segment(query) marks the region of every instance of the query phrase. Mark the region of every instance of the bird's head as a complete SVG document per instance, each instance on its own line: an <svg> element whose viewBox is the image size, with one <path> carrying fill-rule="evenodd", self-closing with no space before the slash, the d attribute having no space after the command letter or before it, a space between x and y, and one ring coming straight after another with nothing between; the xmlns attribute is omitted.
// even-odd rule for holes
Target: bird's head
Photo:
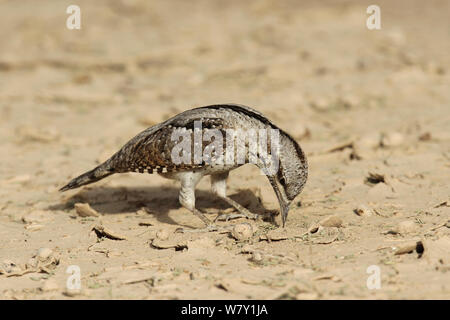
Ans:
<svg viewBox="0 0 450 320"><path fill-rule="evenodd" d="M305 154L304 153L296 141L286 133L281 131L280 133L279 154L279 163L278 170L271 175L267 175L279 201L283 227L285 226L289 210L290 204L294 199L302 190L306 182L308 174L308 166Z"/></svg>

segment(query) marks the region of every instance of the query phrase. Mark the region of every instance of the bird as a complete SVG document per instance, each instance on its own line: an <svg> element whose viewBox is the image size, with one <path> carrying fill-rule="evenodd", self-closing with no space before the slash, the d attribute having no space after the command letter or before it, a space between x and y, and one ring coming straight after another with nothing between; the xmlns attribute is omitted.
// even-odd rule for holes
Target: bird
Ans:
<svg viewBox="0 0 450 320"><path fill-rule="evenodd" d="M251 130L272 130L279 140L263 140L262 144L271 147L277 144L275 151L269 155L277 154L276 158L261 157L252 162L259 167L267 177L278 199L283 227L286 223L290 205L296 196L300 194L308 178L308 164L306 155L294 138L276 125L259 111L244 105L227 103L211 105L186 110L159 124L154 125L146 129L127 142L124 146L107 160L93 169L73 179L59 190L63 192L96 182L116 173L136 172L143 173L157 173L165 178L180 181L179 203L203 221L205 228L199 230L213 231L218 229L215 224L217 218L212 223L195 205L195 188L203 177L209 175L211 179L211 191L237 210L238 214L226 216L225 218L243 217L256 220L259 215L252 213L246 208L227 196L227 180L231 171L247 163L257 155L250 153L244 154L244 161L235 161L238 157L238 149L234 149L228 154L233 161L225 161L220 149L237 145L236 135ZM196 134L215 137L209 139L216 143L208 149L203 140L198 141ZM270 158L274 160L276 170L267 170ZM245 142L245 148L250 148L249 138ZM227 138L223 141L217 138L217 134ZM184 151L181 147L180 136L184 141ZM217 217L224 218L224 214ZM226 135L231 132L235 135Z"/></svg>

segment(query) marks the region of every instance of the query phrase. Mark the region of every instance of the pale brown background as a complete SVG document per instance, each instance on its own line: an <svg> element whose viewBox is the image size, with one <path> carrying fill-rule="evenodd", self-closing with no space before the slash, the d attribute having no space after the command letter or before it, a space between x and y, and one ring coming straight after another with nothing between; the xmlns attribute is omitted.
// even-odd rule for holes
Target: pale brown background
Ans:
<svg viewBox="0 0 450 320"><path fill-rule="evenodd" d="M449 228L435 228L449 219L450 193L450 1L375 1L381 8L382 30L370 31L366 28L366 9L373 1L148 1L0 1L0 155L0 263L22 267L42 247L49 247L61 261L51 274L30 273L14 277L0 276L0 297L22 299L70 298L64 295L67 265L81 266L82 291L73 298L201 299L350 298L411 299L450 298ZM171 233L178 227L201 227L201 221L178 206L177 185L156 175L125 174L114 176L91 186L63 194L56 191L71 178L91 168L108 157L141 130L191 107L230 102L245 104L261 111L298 140L310 158L310 179L291 210L286 231L292 238L268 243L258 239L275 226L267 222L256 222L257 232L252 240L240 244L226 234L211 233L175 236ZM244 166L231 174L228 193L256 213L279 207L269 183L253 166ZM228 207L209 193L209 177L199 184L198 204L212 219ZM337 215L345 223L341 229L326 229L309 237L293 238L328 215ZM188 250L156 249L149 246L157 230L169 231L169 241L188 241ZM82 30L66 30L67 6L76 2L82 9ZM112 230L127 237L127 241L98 240L91 230L99 221ZM421 239L425 245L425 255L419 259L416 253L394 256L395 248ZM368 291L366 268L377 264L381 269L382 289ZM99 219L78 217L73 206L75 202L87 202L103 216ZM361 203L378 212L368 217L359 217L353 211ZM386 183L365 184L369 172L385 175ZM250 255L241 253L243 246L261 252L262 262L254 263ZM413 222L401 235L386 234L406 221ZM356 147L330 152L330 149L351 143ZM387 146L378 146L384 134ZM219 225L244 222L236 219ZM362 159L351 159L355 153Z"/></svg>

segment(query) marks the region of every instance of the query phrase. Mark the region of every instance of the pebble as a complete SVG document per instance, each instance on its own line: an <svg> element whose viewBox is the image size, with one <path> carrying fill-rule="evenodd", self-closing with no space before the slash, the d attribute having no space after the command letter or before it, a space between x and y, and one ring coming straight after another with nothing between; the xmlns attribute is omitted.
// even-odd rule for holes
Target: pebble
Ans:
<svg viewBox="0 0 450 320"><path fill-rule="evenodd" d="M363 150L374 149L378 147L379 147L380 141L380 136L377 132L372 134L368 134L364 135L356 140L353 145L354 148Z"/></svg>
<svg viewBox="0 0 450 320"><path fill-rule="evenodd" d="M395 255L399 255L411 253L415 250L416 250L417 244L416 242L412 242L403 245L395 249Z"/></svg>
<svg viewBox="0 0 450 320"><path fill-rule="evenodd" d="M409 233L414 231L417 230L417 226L415 222L411 221L405 221L398 223L398 224L395 229L398 233L403 234Z"/></svg>
<svg viewBox="0 0 450 320"><path fill-rule="evenodd" d="M159 230L158 230L156 234L156 238L157 238L161 240L167 240L169 238L169 234L167 230L165 229L161 229Z"/></svg>
<svg viewBox="0 0 450 320"><path fill-rule="evenodd" d="M243 224L238 224L234 226L231 233L232 237L236 239L237 240L246 240L250 238L253 234L253 229L251 225L247 223L241 223Z"/></svg>
<svg viewBox="0 0 450 320"><path fill-rule="evenodd" d="M26 230L35 231L41 230L44 226L40 224L37 224L33 223L24 227Z"/></svg>
<svg viewBox="0 0 450 320"><path fill-rule="evenodd" d="M92 216L96 217L100 216L98 212L92 208L90 206L88 203L76 203L74 206L77 213L80 217L87 217Z"/></svg>
<svg viewBox="0 0 450 320"><path fill-rule="evenodd" d="M259 262L258 263L262 261L263 259L263 257L261 253L255 251L251 253L253 254L252 255L251 260L255 262Z"/></svg>
<svg viewBox="0 0 450 320"><path fill-rule="evenodd" d="M63 294L69 297L74 297L81 294L82 293L80 289L68 289L68 288L64 290Z"/></svg>
<svg viewBox="0 0 450 320"><path fill-rule="evenodd" d="M397 147L403 144L404 140L404 138L402 134L398 132L392 132L384 134L381 140L381 145L384 147Z"/></svg>
<svg viewBox="0 0 450 320"><path fill-rule="evenodd" d="M361 204L357 206L357 208L353 211L359 216L363 216L368 217L373 215L373 211L370 208L363 204Z"/></svg>
<svg viewBox="0 0 450 320"><path fill-rule="evenodd" d="M52 255L53 251L49 248L40 248L37 253L37 257L40 261L44 261L46 260Z"/></svg>

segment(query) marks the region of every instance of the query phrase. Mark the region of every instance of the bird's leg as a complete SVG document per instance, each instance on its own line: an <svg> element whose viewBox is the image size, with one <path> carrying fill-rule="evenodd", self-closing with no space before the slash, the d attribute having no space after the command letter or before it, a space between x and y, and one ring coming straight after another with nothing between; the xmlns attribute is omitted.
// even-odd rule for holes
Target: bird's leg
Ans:
<svg viewBox="0 0 450 320"><path fill-rule="evenodd" d="M228 197L220 197L236 209L239 213L239 214L219 214L214 221L220 220L218 221L223 221L223 220L227 221L231 219L238 218L244 218L256 220L258 218L258 214L251 213L250 211L235 201Z"/></svg>
<svg viewBox="0 0 450 320"><path fill-rule="evenodd" d="M205 223L206 227L201 229L187 229L181 228L177 229L177 232L183 232L181 233L190 232L204 232L217 231L217 227L206 217L199 210L195 208L195 188L197 184L203 175L187 172L180 177L181 187L179 195L179 201L182 206L190 211L199 218Z"/></svg>
<svg viewBox="0 0 450 320"><path fill-rule="evenodd" d="M220 197L237 210L240 214L221 214L213 221L222 220L228 221L229 219L240 218L257 219L258 215L252 213L247 209L232 199L226 196L226 181L230 172L224 172L220 173L211 175L211 186L213 193Z"/></svg>

